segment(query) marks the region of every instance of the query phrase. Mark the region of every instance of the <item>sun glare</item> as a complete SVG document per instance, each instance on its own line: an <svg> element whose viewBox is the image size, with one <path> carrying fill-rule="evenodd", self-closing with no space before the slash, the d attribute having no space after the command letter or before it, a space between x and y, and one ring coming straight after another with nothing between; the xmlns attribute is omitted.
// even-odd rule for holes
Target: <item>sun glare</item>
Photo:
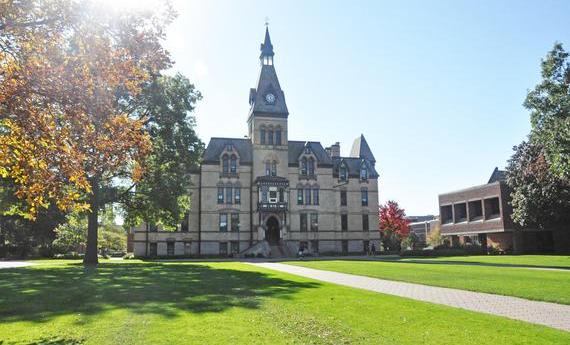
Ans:
<svg viewBox="0 0 570 345"><path fill-rule="evenodd" d="M112 8L112 9L121 11L122 10L126 11L131 10L151 10L159 6L164 1L158 0L91 0L102 5L106 7Z"/></svg>

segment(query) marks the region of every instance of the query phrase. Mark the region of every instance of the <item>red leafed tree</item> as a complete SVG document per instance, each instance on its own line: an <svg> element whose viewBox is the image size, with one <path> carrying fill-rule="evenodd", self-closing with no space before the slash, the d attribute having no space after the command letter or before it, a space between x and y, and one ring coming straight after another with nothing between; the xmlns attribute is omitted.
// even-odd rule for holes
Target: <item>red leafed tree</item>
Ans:
<svg viewBox="0 0 570 345"><path fill-rule="evenodd" d="M389 201L385 204L380 206L379 211L379 229L384 250L392 251L401 249L401 241L409 235L409 222L405 217L405 213L404 209L400 208L397 202L393 201Z"/></svg>

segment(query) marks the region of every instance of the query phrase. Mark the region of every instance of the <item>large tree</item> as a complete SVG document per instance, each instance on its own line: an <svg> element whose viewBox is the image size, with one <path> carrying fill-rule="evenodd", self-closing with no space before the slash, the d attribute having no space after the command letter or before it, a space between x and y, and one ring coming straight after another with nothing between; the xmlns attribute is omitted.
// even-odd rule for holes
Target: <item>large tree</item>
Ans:
<svg viewBox="0 0 570 345"><path fill-rule="evenodd" d="M564 50L561 43L555 43L553 48L541 62L541 73L542 79L536 87L528 93L524 105L531 113L531 123L532 127L531 138L542 146L552 172L561 178L570 181L570 66L569 53Z"/></svg>
<svg viewBox="0 0 570 345"><path fill-rule="evenodd" d="M151 140L145 126L148 120L135 113L125 112L126 105L134 101L160 71L170 66L169 56L161 45L165 25L174 17L168 6L160 11L111 13L104 11L93 2L69 0L2 2L0 12L0 176L14 182L18 200L11 212L34 220L40 209L48 208L52 203L63 211L88 211L88 231L87 250L84 263L97 264L98 214L101 206L117 197L109 192L118 179L137 181L142 175L141 162L151 150Z"/></svg>
<svg viewBox="0 0 570 345"><path fill-rule="evenodd" d="M153 223L161 223L167 228L175 228L186 215L190 202L189 195L191 183L190 172L195 169L203 151L204 146L195 131L195 120L193 114L196 102L201 99L201 95L190 81L179 73L174 76L162 76L156 79L148 87L144 89L137 101L133 103L130 112L134 112L147 119L146 127L152 142L152 152L144 159L143 164L145 168L140 180L126 195L123 191L121 201L125 207L127 223L131 225L138 224L142 222Z"/></svg>
<svg viewBox="0 0 570 345"><path fill-rule="evenodd" d="M389 201L385 204L380 206L379 211L379 229L383 245L385 250L401 250L401 241L409 235L409 222L406 218L404 209L400 208L396 201Z"/></svg>
<svg viewBox="0 0 570 345"><path fill-rule="evenodd" d="M540 144L530 142L522 143L514 148L515 152L507 164L507 182L511 189L513 212L512 217L515 222L521 226L542 229L555 228L570 221L570 183L552 172L545 150Z"/></svg>

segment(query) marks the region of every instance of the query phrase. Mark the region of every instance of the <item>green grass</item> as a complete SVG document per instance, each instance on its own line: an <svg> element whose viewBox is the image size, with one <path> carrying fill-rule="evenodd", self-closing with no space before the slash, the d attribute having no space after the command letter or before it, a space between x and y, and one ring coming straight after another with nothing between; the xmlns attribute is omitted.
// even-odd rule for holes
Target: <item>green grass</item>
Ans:
<svg viewBox="0 0 570 345"><path fill-rule="evenodd" d="M467 290L519 297L534 300L554 302L564 304L570 304L570 271L552 271L521 268L484 266L461 263L440 262L426 259L423 263L404 261L393 262L381 261L352 261L348 260L288 262L290 264L313 268L354 274L384 279L409 282Z"/></svg>
<svg viewBox="0 0 570 345"><path fill-rule="evenodd" d="M233 262L217 263L154 263L134 261L126 262L105 262L96 270L86 270L77 262L44 262L32 267L0 270L0 344L277 344L570 344L570 333L517 321L325 283Z"/></svg>
<svg viewBox="0 0 570 345"><path fill-rule="evenodd" d="M441 261L473 263L493 265L509 265L533 267L570 269L570 256L556 255L521 255L519 256L505 255L499 256L471 256L449 257L442 257L426 259L422 258L419 260L428 260ZM414 258L412 259L402 259L405 260L416 260L420 258Z"/></svg>

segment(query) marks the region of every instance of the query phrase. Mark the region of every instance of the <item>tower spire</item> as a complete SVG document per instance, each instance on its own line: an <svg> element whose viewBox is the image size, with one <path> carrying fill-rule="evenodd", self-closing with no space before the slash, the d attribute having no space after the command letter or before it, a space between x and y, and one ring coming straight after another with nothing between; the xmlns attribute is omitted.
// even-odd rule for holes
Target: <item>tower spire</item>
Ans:
<svg viewBox="0 0 570 345"><path fill-rule="evenodd" d="M260 58L262 65L273 65L273 55L274 57L273 45L272 45L268 29L268 21L266 20L265 26L266 26L264 43L261 44L260 51L261 51Z"/></svg>

